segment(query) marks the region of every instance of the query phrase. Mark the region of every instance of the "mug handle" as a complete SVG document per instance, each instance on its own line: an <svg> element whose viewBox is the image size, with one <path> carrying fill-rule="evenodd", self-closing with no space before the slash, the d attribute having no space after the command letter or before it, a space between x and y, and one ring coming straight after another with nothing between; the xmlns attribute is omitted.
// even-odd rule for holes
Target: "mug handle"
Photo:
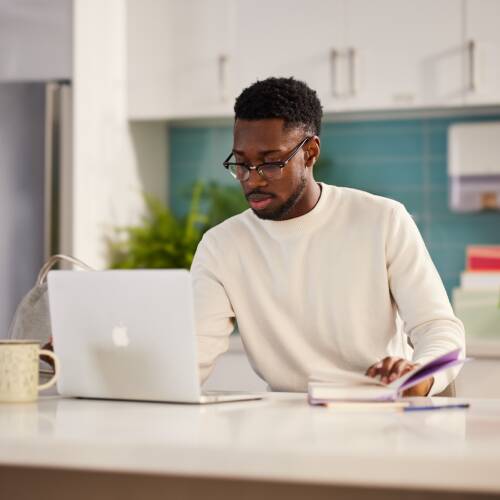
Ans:
<svg viewBox="0 0 500 500"><path fill-rule="evenodd" d="M51 351L43 349L39 350L39 356L41 355L49 357L53 359L54 363L54 374L52 378L47 382L38 386L38 391L42 390L47 389L51 387L56 383L59 373L60 369L60 365L58 357Z"/></svg>

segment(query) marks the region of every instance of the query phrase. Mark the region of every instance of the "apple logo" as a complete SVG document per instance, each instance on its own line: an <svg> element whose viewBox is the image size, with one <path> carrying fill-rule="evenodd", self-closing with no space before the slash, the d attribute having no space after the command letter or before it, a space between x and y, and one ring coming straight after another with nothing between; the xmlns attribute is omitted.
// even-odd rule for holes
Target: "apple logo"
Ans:
<svg viewBox="0 0 500 500"><path fill-rule="evenodd" d="M120 323L112 329L112 339L115 346L120 347L126 347L129 345L130 341L127 328L124 324Z"/></svg>

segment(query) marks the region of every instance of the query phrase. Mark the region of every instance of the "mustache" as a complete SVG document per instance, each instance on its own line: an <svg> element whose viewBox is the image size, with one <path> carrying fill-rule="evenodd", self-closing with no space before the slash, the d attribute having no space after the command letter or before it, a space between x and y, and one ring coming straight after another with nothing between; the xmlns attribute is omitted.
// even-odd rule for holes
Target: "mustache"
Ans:
<svg viewBox="0 0 500 500"><path fill-rule="evenodd" d="M272 197L274 197L276 196L272 193L260 190L261 189L256 189L245 193L245 197L248 199L250 196L255 195L264 195Z"/></svg>

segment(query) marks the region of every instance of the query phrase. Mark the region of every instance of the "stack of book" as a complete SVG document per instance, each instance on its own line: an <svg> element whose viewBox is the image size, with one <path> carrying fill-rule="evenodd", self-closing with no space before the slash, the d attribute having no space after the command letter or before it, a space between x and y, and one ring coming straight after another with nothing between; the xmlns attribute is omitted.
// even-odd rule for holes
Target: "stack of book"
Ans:
<svg viewBox="0 0 500 500"><path fill-rule="evenodd" d="M500 246L480 246L476 245L467 247L466 254L466 270L461 273L460 287L453 290L453 305L456 315L463 321L467 337L479 340L500 340Z"/></svg>

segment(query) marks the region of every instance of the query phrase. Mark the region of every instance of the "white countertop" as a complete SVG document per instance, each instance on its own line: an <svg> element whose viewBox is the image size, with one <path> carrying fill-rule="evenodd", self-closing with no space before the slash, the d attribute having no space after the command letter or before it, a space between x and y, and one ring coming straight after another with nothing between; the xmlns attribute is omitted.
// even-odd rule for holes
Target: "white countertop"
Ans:
<svg viewBox="0 0 500 500"><path fill-rule="evenodd" d="M272 480L327 484L362 485L468 491L500 491L500 400L471 400L471 409L406 413L338 413L333 410L308 406L304 394L269 394L264 400L204 406L43 398L37 404L0 404L0 465L43 466L89 470Z"/></svg>

